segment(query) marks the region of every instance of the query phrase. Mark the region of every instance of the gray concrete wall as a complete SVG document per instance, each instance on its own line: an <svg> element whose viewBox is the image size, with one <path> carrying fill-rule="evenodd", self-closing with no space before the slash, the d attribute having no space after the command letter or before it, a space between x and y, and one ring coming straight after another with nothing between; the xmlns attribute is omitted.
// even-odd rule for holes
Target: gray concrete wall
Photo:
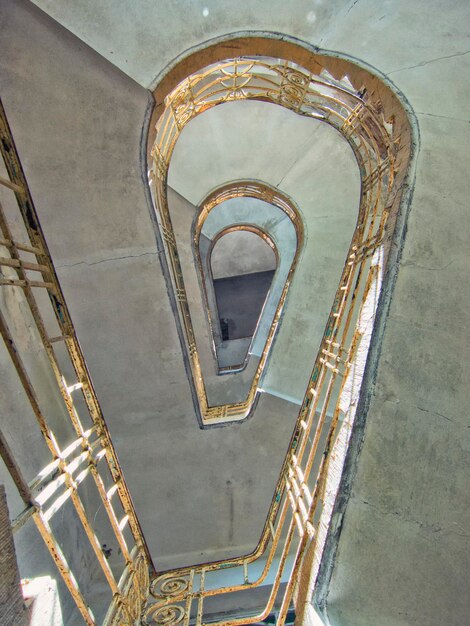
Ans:
<svg viewBox="0 0 470 626"><path fill-rule="evenodd" d="M211 268L214 279L222 278L272 270L276 269L276 259L275 254L271 247L258 236L254 233L243 231L237 231L226 234L218 240L213 249L211 257Z"/></svg>
<svg viewBox="0 0 470 626"><path fill-rule="evenodd" d="M469 503L468 476L468 287L468 138L469 7L468 2L343 0L320 4L303 1L239 4L223 2L174 4L167 14L159 3L128 5L123 1L97 6L89 0L69 4L43 0L40 4L112 62L146 86L177 54L214 36L245 28L279 31L358 58L383 72L407 95L420 123L421 147L407 236L354 488L345 516L331 586L325 598L332 625L459 626L468 622ZM158 265L146 221L137 156L139 131L147 94L23 3L2 4L2 91L52 250L61 269L61 277L116 443L149 540L167 556L181 551L195 560L209 543L216 550L252 536L242 524L256 509L254 497L236 506L235 534L232 539L220 511L230 519L229 493L246 489L257 463L247 464L247 473L232 473L226 456L216 457L224 445L243 462L250 428L264 438L263 424L253 420L239 429L192 433L186 409L190 401ZM186 499L187 472L170 464L175 456L200 472L194 480L192 506ZM157 285L154 295L138 287L134 272L148 271ZM263 489L269 489L266 462L275 452L258 449ZM159 462L153 481L140 488L141 471ZM151 428L153 445L138 455L133 454ZM157 338L151 310L164 322L165 334ZM206 530L191 542L187 532L188 524ZM143 356L150 346L164 357L161 362ZM211 457L211 468L200 466L203 451ZM201 485L218 499L200 496Z"/></svg>
<svg viewBox="0 0 470 626"><path fill-rule="evenodd" d="M0 17L2 48L0 63L2 97L42 224L117 452L152 554L159 569L250 551L259 537L296 414L296 408L280 400L266 398L259 403L258 419L208 432L199 430L174 321L160 265L140 164L140 139L148 102L147 92L26 1L2 4Z"/></svg>

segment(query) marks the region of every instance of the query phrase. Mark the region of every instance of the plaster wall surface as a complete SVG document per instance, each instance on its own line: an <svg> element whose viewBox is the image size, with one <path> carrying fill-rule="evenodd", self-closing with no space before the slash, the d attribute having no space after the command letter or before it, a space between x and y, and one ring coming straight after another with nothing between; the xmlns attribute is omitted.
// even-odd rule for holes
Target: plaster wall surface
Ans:
<svg viewBox="0 0 470 626"><path fill-rule="evenodd" d="M331 582L322 596L332 625L349 626L460 626L468 622L469 503L468 332L468 152L469 138L468 81L470 50L468 32L469 2L341 0L324 4L305 2L236 5L226 2L185 4L184 21L176 4L168 14L157 4L117 2L98 6L88 1L72 3L38 0L39 5L145 87L179 53L214 36L246 28L279 31L360 59L383 72L405 94L419 119L420 145L408 230L382 349L382 354L352 493L344 516ZM146 104L146 93L23 2L2 4L2 93L49 242L60 269L60 277L119 452L131 451L141 432L149 440L148 425L158 424L153 448L137 458L130 452L124 468L136 500L163 504L156 517L150 505L141 519L150 540L158 525L168 556L179 549L158 522L163 508L174 511L172 526L181 525L187 511L181 487L187 474L169 470L171 457L183 458L189 447L188 467L199 466L201 434L189 431L182 403L190 400L166 298L156 299L136 285L134 277L148 271L156 282L160 281L152 236L146 227L143 192L138 183L138 135ZM207 469L192 488L215 492L234 477L213 459L218 472ZM150 321L132 327L132 320L155 306L166 333L157 339ZM231 538L222 534L217 515L213 526L200 519L216 552ZM158 459L160 469L143 494L138 487L140 474ZM148 404L158 395L155 411L133 412L136 391ZM151 341L166 358L141 363ZM175 386L160 385L158 377L174 372ZM225 428L211 438L214 449L221 449ZM143 229L141 246L135 244L139 224ZM172 419L165 428L159 418L163 412ZM243 449L234 436L231 451ZM123 415L131 428L116 424ZM208 502L200 498L199 516ZM244 485L251 474L236 477ZM112 220L101 207L112 207ZM119 381L119 399L112 392ZM195 527L195 512L187 519ZM155 445L164 437L166 448ZM261 474L266 472L267 450ZM155 290L164 294L163 282Z"/></svg>
<svg viewBox="0 0 470 626"><path fill-rule="evenodd" d="M247 101L223 104L198 116L185 127L178 140L170 163L169 184L191 202L198 204L210 190L232 180L256 179L278 188L295 202L304 223L304 244L289 292L282 320L270 357L270 363L261 384L265 391L298 404L302 402L345 261L357 218L360 196L359 171L351 148L337 131L323 123L296 114L284 108L263 102ZM258 344L256 348L257 355L262 347ZM194 159L195 146L199 155ZM251 211L257 212L254 203ZM227 210L232 206L229 200Z"/></svg>
<svg viewBox="0 0 470 626"><path fill-rule="evenodd" d="M211 256L211 268L214 279L222 278L272 270L276 269L276 257L274 252L270 246L264 242L262 238L253 233L244 231L239 231L225 234L215 245Z"/></svg>
<svg viewBox="0 0 470 626"><path fill-rule="evenodd" d="M151 551L159 569L248 552L258 541L296 415L296 407L279 399L262 398L259 404L259 419L207 432L198 427L173 315L160 265L140 161L140 139L148 101L148 93L27 1L0 5L2 52L0 63L2 97L35 203L117 452Z"/></svg>

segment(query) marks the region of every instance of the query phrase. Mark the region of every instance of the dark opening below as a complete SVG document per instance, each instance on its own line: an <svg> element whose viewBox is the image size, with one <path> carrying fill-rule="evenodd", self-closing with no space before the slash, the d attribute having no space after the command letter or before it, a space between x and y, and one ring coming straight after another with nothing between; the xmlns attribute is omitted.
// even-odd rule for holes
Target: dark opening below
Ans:
<svg viewBox="0 0 470 626"><path fill-rule="evenodd" d="M214 287L222 336L223 341L248 337L253 335L274 275L274 270L267 271L229 277L214 280Z"/></svg>

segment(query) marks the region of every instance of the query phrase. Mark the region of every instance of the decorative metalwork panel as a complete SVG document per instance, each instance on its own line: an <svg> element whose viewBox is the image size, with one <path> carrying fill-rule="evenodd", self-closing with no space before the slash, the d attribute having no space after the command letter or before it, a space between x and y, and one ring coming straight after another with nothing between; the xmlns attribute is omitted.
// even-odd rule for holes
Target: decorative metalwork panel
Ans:
<svg viewBox="0 0 470 626"><path fill-rule="evenodd" d="M364 73L357 74L351 63L352 76L334 76L321 65L322 56L316 55L318 73L312 74L292 62L260 57L232 59L212 65L186 78L167 97L154 129L149 178L159 224L163 233L175 291L183 295L185 291L167 199L167 174L174 146L185 125L198 114L225 102L255 99L283 106L301 115L323 121L337 129L349 143L357 159L362 181L358 219L331 311L259 543L252 553L235 558L177 569L161 574L151 584L152 600L144 613L144 624L203 624L207 619L218 626L249 624L266 618L276 604L280 603L277 624L283 624L290 606L297 597L297 584L305 555L309 551L309 575L314 585L354 419L392 233L409 160L410 130L404 112L381 101L375 76L364 85ZM204 423L208 424L244 418L247 404L208 406L189 309L185 298L179 298L179 315L185 334L192 371ZM262 611L247 617L213 621L208 603L215 596L229 597L263 585L269 587L269 596ZM224 193L219 190L214 198L206 198L198 219L202 220L213 204L224 200ZM228 571L232 580L226 584L220 581ZM383 112L388 108L394 111L388 118ZM206 581L215 575L209 587Z"/></svg>
<svg viewBox="0 0 470 626"><path fill-rule="evenodd" d="M32 481L27 482L11 448L0 432L0 452L26 508L13 523L13 531L17 533L29 518L33 519L86 624L90 626L96 624L94 613L78 583L79 577L71 568L53 530L53 523L68 501L72 504L75 517L82 528L114 599L104 624L133 625L140 616L148 594L149 568L153 567L121 468L111 441L38 219L3 108L0 101L0 147L9 178L0 178L0 185L10 190L16 196L17 214L13 219L0 205L0 285L7 290L20 290L51 369L76 439L64 448L60 446L49 416L42 407L38 392L25 364L13 325L7 318L6 312L0 311L0 332L52 459ZM95 494L101 503L122 556L119 578L110 566L93 523L93 513L79 489L91 478ZM17 241L14 227L22 219L26 240ZM46 320L55 319L59 334L54 337L50 336ZM63 371L74 371L74 379L68 382ZM45 291L49 297L45 300L37 296L38 291ZM59 356L58 346L66 346Z"/></svg>

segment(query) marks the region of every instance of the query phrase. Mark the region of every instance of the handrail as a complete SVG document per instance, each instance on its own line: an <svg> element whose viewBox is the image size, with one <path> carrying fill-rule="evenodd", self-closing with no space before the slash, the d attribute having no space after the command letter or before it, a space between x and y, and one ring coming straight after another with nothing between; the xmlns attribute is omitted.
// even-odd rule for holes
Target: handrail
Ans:
<svg viewBox="0 0 470 626"><path fill-rule="evenodd" d="M26 508L13 524L18 533L29 517L33 519L86 624L96 625L94 614L69 565L49 523L66 502L70 502L113 596L104 621L104 626L130 626L136 623L202 626L210 617L210 598L265 586L270 594L263 608L255 615L216 621L217 626L243 625L263 620L280 601L277 624L283 625L303 571L305 554L313 551L313 564L306 573L311 583L316 578L337 486L354 418L391 235L408 165L410 135L406 118L384 116L384 104L374 88L378 78L371 76L371 85L357 84L355 76L333 76L323 67L314 76L292 62L259 57L225 60L189 77L170 93L158 122L150 174L150 182L175 286L185 287L178 273L178 253L166 197L168 168L175 143L186 123L205 110L227 101L256 99L284 106L300 114L322 120L338 129L351 145L362 173L361 200L357 224L324 334L258 545L250 554L209 563L193 565L154 574L149 553L78 342L28 188L4 112L0 105L0 146L10 180L0 178L0 185L15 195L28 241L17 241L5 212L0 211L1 285L27 304L76 438L62 448L42 408L5 309L0 315L0 330L52 459L28 484L7 438L0 436L0 450ZM81 498L78 487L90 475L123 555L118 577L108 563L85 503ZM198 356L185 299L180 300L180 314L191 354ZM59 346L63 346L75 374L75 381L65 381ZM52 309L60 334L50 337L43 319ZM207 421L217 421L216 407L204 407ZM82 394L87 414L79 413L74 394ZM48 293L48 311L43 310L44 302L35 296L38 289ZM113 497L118 498L125 515L118 521ZM195 358L192 373L198 372ZM226 573L231 581L221 580Z"/></svg>
<svg viewBox="0 0 470 626"><path fill-rule="evenodd" d="M0 250L0 284L12 294L19 289L34 321L35 330L46 355L76 439L63 450L40 401L37 389L27 370L7 309L0 313L0 331L52 458L51 462L28 484L16 459L14 447L10 447L4 436L0 436L0 452L24 502L26 508L13 523L13 529L18 532L29 517L33 519L86 624L94 626L96 622L93 611L56 538L51 522L66 502L70 502L115 600L125 610L136 618L140 615L147 595L149 568L154 571L150 555L86 365L39 221L4 110L0 100L0 148L10 181L0 178L0 185L15 194L17 208L22 218L27 241L17 241L12 216L0 206ZM139 602L122 584L110 567L92 520L93 512L79 493L79 487L89 475L92 479L95 493L99 497L122 555L120 577L141 589ZM60 336L50 337L45 319L55 318ZM70 384L64 379L64 366L73 368L75 380ZM49 298L46 302L36 296L36 289L45 289ZM86 410L79 410L75 394L81 394ZM118 521L119 510L124 511L124 517ZM65 346L66 350L59 351L59 346ZM30 255L36 259L31 264Z"/></svg>
<svg viewBox="0 0 470 626"><path fill-rule="evenodd" d="M269 598L261 613L244 618L213 622L219 626L241 625L263 620L270 612L280 592L282 579L286 581L277 623L282 625L295 593L305 554L313 549L313 565L307 575L315 580L336 493L334 486L342 467L354 419L368 348L387 258L388 240L393 229L409 159L399 150L409 150L410 131L405 114L388 119L371 75L371 90L363 82L364 72L359 85L355 76L333 76L323 67L314 76L293 62L265 57L240 57L219 62L189 76L168 94L151 133L156 138L151 148L149 182L172 276L172 284L178 293L179 315L185 335L194 382L204 423L209 424L245 416L246 406L240 404L212 407L208 405L183 279L167 196L167 174L176 141L187 123L211 107L232 101L259 100L283 106L302 115L323 121L337 129L349 143L356 157L361 175L361 198L356 228L306 393L280 474L266 522L257 546L252 553L229 559L179 568L161 573L151 582L151 593L156 601L149 604L144 616L145 624L203 624L210 615L204 608L206 598L224 594L235 594L261 585L273 574ZM215 581L209 590L206 584L207 576L221 576L229 571L239 577L239 583L225 584ZM254 579L250 571L259 563L263 567ZM288 565L288 556L293 554L293 565ZM316 55L318 66L322 56Z"/></svg>

